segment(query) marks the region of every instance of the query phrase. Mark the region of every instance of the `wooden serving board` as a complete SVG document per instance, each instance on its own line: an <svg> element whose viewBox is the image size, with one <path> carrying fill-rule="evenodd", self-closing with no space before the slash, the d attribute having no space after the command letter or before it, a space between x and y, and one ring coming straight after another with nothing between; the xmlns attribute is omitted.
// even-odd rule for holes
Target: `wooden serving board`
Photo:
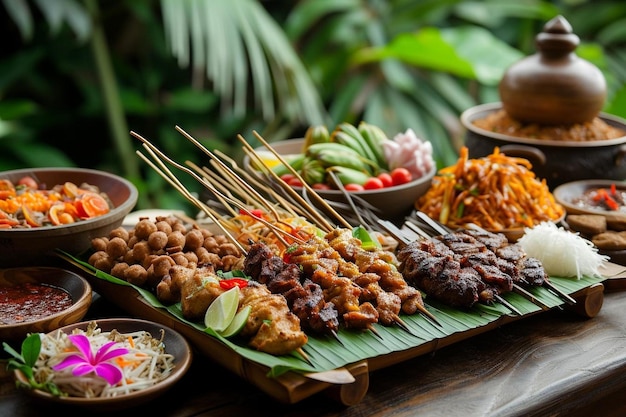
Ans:
<svg viewBox="0 0 626 417"><path fill-rule="evenodd" d="M169 326L183 334L200 353L259 388L259 389L280 402L292 404L300 401L314 394L324 391L344 405L353 405L361 401L367 392L369 384L369 372L396 364L423 355L433 352L442 347L450 345L486 332L508 323L542 312L541 308L520 316L504 314L485 325L418 343L411 347L386 354L369 357L330 371L309 373L288 372L275 377L268 377L270 369L261 363L247 359L219 340L178 319L165 310L154 307L133 288L112 283L87 274L87 278L96 292L130 314ZM569 307L563 306L584 317L591 318L598 314L603 304L604 290L604 283L597 282L570 294L577 302L575 306Z"/></svg>
<svg viewBox="0 0 626 417"><path fill-rule="evenodd" d="M621 265L614 263L608 262L603 265L601 269L601 273L607 278L603 283L607 291L618 291L626 289L626 266Z"/></svg>

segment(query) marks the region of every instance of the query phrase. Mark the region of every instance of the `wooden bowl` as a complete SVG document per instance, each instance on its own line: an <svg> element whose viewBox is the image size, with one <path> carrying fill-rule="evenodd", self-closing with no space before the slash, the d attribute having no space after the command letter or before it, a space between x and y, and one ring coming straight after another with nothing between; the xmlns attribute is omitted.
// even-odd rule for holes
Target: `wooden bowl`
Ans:
<svg viewBox="0 0 626 417"><path fill-rule="evenodd" d="M187 372L192 362L192 353L190 345L180 333L166 326L146 320L122 318L96 320L98 327L104 331L110 331L116 329L122 333L129 333L137 331L147 331L154 337L158 338L161 330L164 330L164 342L166 352L173 355L175 359L175 368L169 376L156 384L142 390L110 398L58 397L42 390L25 388L26 392L38 400L59 405L73 408L77 407L98 412L107 411L114 411L143 404L160 396L175 385ZM69 333L76 328L85 330L90 322L85 321L60 328L54 331ZM18 382L27 383L25 375L17 369L14 374Z"/></svg>
<svg viewBox="0 0 626 417"><path fill-rule="evenodd" d="M112 230L121 225L124 218L135 206L138 196L138 192L136 188L130 181L115 175L102 171L78 168L32 168L0 172L0 179L7 179L15 183L25 175L32 175L40 182L45 183L48 188L70 181L76 184L87 183L96 186L109 197L115 207L107 214L65 225L32 228L0 229L0 264L5 267L43 265L48 264L57 248L74 255L80 254L90 248L92 239L96 237L105 236Z"/></svg>
<svg viewBox="0 0 626 417"><path fill-rule="evenodd" d="M400 219L404 216L410 214L413 208L415 201L429 189L432 180L437 170L434 165L432 170L422 177L401 185L380 189L373 190L355 191L350 192L350 195L362 199L380 211L378 214L380 218L389 219ZM281 155L297 154L303 151L304 139L290 139L283 141L275 142L271 144L272 148ZM346 201L344 194L338 190L316 190L317 194L326 200L345 203ZM244 160L244 168L249 172L260 175L251 164L250 160L247 156ZM255 150L260 151L267 152L266 147L260 147ZM302 187L293 187L297 192L302 193Z"/></svg>
<svg viewBox="0 0 626 417"><path fill-rule="evenodd" d="M91 304L92 298L92 290L88 281L79 275L61 268L49 267L25 267L21 268L13 268L0 270L0 287L8 287L26 283L44 284L63 289L69 293L72 299L72 305L63 311L33 320L10 324L0 324L0 339L8 341L17 341L25 338L27 334L37 332L46 333L61 327L80 321L85 315Z"/></svg>

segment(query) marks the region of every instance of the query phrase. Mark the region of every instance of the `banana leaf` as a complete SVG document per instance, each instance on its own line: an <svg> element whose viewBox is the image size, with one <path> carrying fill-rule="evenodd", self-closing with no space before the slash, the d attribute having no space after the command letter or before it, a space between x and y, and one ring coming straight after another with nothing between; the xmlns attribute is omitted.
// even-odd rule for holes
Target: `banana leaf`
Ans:
<svg viewBox="0 0 626 417"><path fill-rule="evenodd" d="M186 320L183 316L180 304L166 305L162 304L153 293L146 289L136 286L96 269L88 263L60 250L59 255L67 261L89 273L95 278L134 289L155 308L165 310L177 319L218 340L230 347L233 351L245 358L263 365L269 367L268 377L276 377L288 371L303 373L327 371L343 367L349 364L415 348L453 335L486 326L512 313L508 308L501 304L486 305L478 304L469 309L464 310L450 307L425 297L425 303L428 311L435 316L440 325L436 325L428 318L420 314L408 315L404 314L400 315L409 331L393 326L374 325L375 332L343 329L338 332L339 341L323 336L311 335L303 349L309 359L310 364L297 354L277 356L257 351L247 346L245 341L235 338L227 339L212 331L205 328L203 323ZM550 281L556 287L566 293L571 294L588 287L605 279L601 277L584 277L580 279L571 278L551 277ZM516 293L509 293L502 296L525 316L540 312L542 308ZM539 286L529 290L536 298L551 308L562 305L564 301L546 289Z"/></svg>

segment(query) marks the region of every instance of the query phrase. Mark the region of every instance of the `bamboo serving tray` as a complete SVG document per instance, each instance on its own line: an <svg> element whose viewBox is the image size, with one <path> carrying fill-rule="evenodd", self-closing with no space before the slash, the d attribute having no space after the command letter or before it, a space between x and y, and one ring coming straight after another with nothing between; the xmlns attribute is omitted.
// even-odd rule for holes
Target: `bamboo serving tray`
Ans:
<svg viewBox="0 0 626 417"><path fill-rule="evenodd" d="M437 337L391 353L369 357L329 371L304 373L290 371L274 377L268 376L270 370L268 366L240 355L229 346L217 339L184 322L163 309L155 308L133 287L119 285L101 279L91 274L87 274L87 278L96 292L130 314L168 326L183 334L199 352L225 368L251 383L267 394L280 402L292 404L323 391L342 404L347 406L356 404L361 401L367 392L369 384L369 372L396 364L423 355L434 352L438 349L484 333L501 326L543 312L539 308L519 316L504 313L487 324L441 337ZM599 312L603 304L605 285L615 290L623 288L626 281L626 273L621 265L608 264L603 272L606 277L568 294L578 302L572 306L563 304L554 307L564 308L585 318L594 318Z"/></svg>

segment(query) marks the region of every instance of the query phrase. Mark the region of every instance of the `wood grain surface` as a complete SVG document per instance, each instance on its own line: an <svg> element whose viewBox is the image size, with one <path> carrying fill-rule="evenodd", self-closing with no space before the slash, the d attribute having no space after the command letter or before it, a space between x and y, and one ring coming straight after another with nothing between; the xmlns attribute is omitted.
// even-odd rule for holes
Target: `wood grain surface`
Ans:
<svg viewBox="0 0 626 417"><path fill-rule="evenodd" d="M586 319L570 311L552 311L500 327L488 332L440 349L431 354L372 372L361 383L369 384L366 395L356 404L346 408L335 398L343 393L329 390L314 395L295 404L283 404L270 397L261 390L201 355L196 355L190 371L176 386L161 398L136 410L131 409L121 415L136 415L191 416L203 415L218 416L400 416L615 416L626 415L626 318L626 292L615 291L605 294L602 309L595 318ZM42 410L52 411L54 407L33 402L29 397L16 390L12 378L1 362L0 367L0 416L42 416ZM90 318L125 315L102 299L97 299L89 313ZM81 410L60 409L66 415L79 415Z"/></svg>

